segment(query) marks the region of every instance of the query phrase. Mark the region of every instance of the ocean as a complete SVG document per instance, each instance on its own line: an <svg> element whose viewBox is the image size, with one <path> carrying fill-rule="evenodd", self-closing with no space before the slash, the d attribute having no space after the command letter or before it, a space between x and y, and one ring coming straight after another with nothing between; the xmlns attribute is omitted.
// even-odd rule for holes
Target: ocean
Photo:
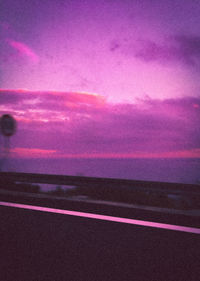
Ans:
<svg viewBox="0 0 200 281"><path fill-rule="evenodd" d="M78 175L100 177L120 178L140 180L159 181L169 182L192 183L200 183L200 159L50 159L17 159L11 158L6 160L4 164L1 164L1 171L8 171L38 173L56 174L67 175Z"/></svg>

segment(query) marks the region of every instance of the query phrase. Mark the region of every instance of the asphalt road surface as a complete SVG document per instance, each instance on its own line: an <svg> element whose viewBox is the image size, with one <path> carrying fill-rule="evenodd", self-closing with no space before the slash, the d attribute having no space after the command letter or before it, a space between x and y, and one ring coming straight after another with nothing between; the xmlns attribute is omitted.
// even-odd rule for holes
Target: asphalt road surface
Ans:
<svg viewBox="0 0 200 281"><path fill-rule="evenodd" d="M30 281L66 280L71 281L103 281L118 280L122 281L131 280L166 281L170 280L175 281L179 280L184 281L199 280L200 276L200 235L191 233L134 225L123 223L107 221L60 214L29 210L0 206L0 280L4 281L8 280L19 281L25 280Z"/></svg>

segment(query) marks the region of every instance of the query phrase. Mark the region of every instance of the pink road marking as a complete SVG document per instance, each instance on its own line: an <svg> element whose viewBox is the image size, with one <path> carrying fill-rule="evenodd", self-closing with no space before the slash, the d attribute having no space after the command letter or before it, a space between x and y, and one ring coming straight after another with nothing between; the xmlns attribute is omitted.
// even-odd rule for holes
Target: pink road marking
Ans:
<svg viewBox="0 0 200 281"><path fill-rule="evenodd" d="M4 202L0 201L0 205L3 206L19 208L45 212L61 214L75 216L88 218L101 220L108 221L117 222L136 225L151 227L163 229L172 230L191 233L200 234L200 228L189 227L176 225L161 223L147 221L139 220L124 218L105 215L101 215L97 214L74 211L45 207L37 206L22 204L8 202Z"/></svg>

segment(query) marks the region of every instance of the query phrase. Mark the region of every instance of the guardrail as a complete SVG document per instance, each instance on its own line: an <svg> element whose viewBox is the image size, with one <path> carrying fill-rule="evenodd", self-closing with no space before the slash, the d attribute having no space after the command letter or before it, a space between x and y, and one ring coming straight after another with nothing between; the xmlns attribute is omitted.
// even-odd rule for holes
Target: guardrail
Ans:
<svg viewBox="0 0 200 281"><path fill-rule="evenodd" d="M101 188L101 186L106 187L113 186L127 188L132 188L136 190L152 191L165 193L176 194L200 195L200 185L196 184L173 183L165 182L144 181L123 179L109 178L88 177L82 176L71 176L63 175L43 174L27 173L5 172L0 172L0 183L13 182L22 182L31 183L50 184L60 185L81 186L93 186Z"/></svg>
<svg viewBox="0 0 200 281"><path fill-rule="evenodd" d="M44 174L23 173L9 172L0 172L0 193L1 201L17 203L61 209L84 212L128 218L180 225L196 227L199 227L200 193L200 185L162 182L144 181L121 179L75 176ZM50 192L37 191L38 185L34 186L34 184L46 184L61 186L67 185L77 187L74 189L70 189L60 194ZM85 194L87 199L76 199L79 194ZM176 195L171 199L167 200L171 194ZM54 186L53 189L56 190Z"/></svg>

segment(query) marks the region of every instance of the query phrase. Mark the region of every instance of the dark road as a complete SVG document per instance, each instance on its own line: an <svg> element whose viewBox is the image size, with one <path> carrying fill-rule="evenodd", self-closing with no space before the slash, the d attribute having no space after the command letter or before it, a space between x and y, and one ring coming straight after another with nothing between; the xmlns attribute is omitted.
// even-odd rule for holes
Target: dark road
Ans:
<svg viewBox="0 0 200 281"><path fill-rule="evenodd" d="M169 230L99 220L52 213L20 209L1 206L0 211L1 226L0 231L1 275L0 280L9 280L18 281L25 280L29 281L50 280L88 281L93 280L122 280L147 280L151 281L168 280L198 280L198 275L200 271L200 261L199 257L200 247L200 235Z"/></svg>

